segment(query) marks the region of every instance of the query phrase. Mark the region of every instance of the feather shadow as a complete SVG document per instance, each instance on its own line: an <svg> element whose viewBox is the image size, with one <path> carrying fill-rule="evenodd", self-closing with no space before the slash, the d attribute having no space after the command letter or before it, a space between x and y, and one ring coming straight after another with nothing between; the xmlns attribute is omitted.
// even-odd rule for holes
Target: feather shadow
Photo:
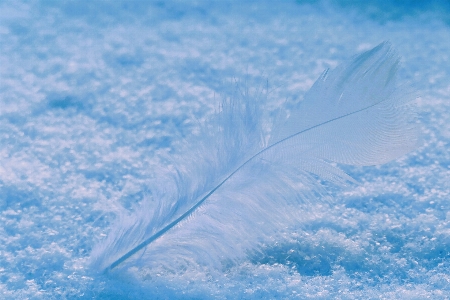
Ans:
<svg viewBox="0 0 450 300"><path fill-rule="evenodd" d="M320 201L322 188L317 178L337 184L355 181L333 163L365 166L385 163L407 153L417 147L418 133L411 101L398 91L395 82L399 59L389 43L385 42L331 71L324 72L297 106L290 111L288 116L278 116L269 127L259 102L252 98L247 91L239 91L224 100L219 114L205 126L197 137L187 145L177 163L177 167L158 175L160 179L152 184L152 192L134 213L120 215L107 238L95 247L91 255L92 268L108 273L117 268L147 268L157 272L181 270L196 265L219 270L225 262L233 262L246 257L247 253L258 248L263 243L276 240L276 236L294 224L301 217L299 206L304 202Z"/></svg>

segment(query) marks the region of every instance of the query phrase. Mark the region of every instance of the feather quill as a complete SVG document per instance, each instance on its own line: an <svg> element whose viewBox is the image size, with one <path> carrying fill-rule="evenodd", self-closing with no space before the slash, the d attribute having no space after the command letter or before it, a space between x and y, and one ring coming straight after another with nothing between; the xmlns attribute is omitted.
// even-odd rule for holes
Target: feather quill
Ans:
<svg viewBox="0 0 450 300"><path fill-rule="evenodd" d="M90 259L94 268L107 272L117 268L144 267L156 271L181 269L193 265L201 265L219 269L224 263L236 261L296 223L300 217L299 207L303 202L320 201L321 188L317 178L338 184L354 180L332 163L366 166L385 163L411 151L417 146L417 134L411 102L398 91L395 81L399 58L389 43L385 42L331 71L325 71L298 105L290 110L288 116L278 115L269 132L260 103L254 100L247 91L239 91L223 101L221 112L204 128L195 141L190 143L178 165L160 176L153 186L151 193L134 213L119 215L117 223L113 226L108 237L94 248Z"/></svg>

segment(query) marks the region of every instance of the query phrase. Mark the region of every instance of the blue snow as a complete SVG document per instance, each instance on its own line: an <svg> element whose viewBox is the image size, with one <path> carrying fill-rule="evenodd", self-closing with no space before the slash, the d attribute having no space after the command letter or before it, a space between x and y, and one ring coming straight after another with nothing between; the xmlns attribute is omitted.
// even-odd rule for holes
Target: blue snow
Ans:
<svg viewBox="0 0 450 300"><path fill-rule="evenodd" d="M450 3L446 1L257 1L0 1L0 299L335 299L449 299L450 293ZM148 183L155 175L155 169L167 166L166 157L177 151L177 145L197 130L218 109L218 100L234 81L244 79L251 83L268 83L270 92L266 106L273 114L279 106L287 107L300 100L322 72L388 39L403 59L399 72L399 85L413 91L422 135L421 145L416 151L384 165L372 167L342 167L360 184L341 188L329 187L329 204L311 204L297 231L281 237L279 243L265 246L258 255L249 256L248 261L213 276L207 272L187 272L183 275L144 274L142 283L118 274L108 276L96 273L87 267L91 249L107 235L118 211L123 208L131 210L148 194Z"/></svg>

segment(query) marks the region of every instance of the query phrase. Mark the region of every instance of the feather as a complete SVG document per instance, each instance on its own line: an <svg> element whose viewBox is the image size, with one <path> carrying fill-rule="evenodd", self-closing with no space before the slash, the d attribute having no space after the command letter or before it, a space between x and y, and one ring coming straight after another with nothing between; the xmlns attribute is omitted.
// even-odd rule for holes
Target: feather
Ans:
<svg viewBox="0 0 450 300"><path fill-rule="evenodd" d="M301 205L312 201L322 201L320 179L339 184L355 181L338 167L336 163L362 166L382 164L409 152L417 146L417 134L411 100L399 93L395 81L399 60L389 43L385 42L331 71L324 72L301 101L285 115L279 113L269 125L260 104L249 92L236 89L234 93L223 101L220 111L183 150L176 167L170 167L152 183L151 192L134 212L120 214L106 239L98 244L91 253L92 268L106 272L133 267L148 268L154 271L181 270L195 265L215 269L243 258L264 243L276 240L278 236L296 224L301 216Z"/></svg>

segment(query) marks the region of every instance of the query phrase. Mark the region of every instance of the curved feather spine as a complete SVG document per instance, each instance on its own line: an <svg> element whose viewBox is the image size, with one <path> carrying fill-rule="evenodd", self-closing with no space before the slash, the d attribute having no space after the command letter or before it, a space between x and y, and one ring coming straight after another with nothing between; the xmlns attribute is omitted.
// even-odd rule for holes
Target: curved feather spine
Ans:
<svg viewBox="0 0 450 300"><path fill-rule="evenodd" d="M316 125L296 133L268 146L251 157L247 160L223 180L193 206L187 211L175 220L159 231L149 238L144 241L121 257L109 266L105 271L106 272L113 270L116 267L136 253L163 235L181 221L190 215L199 207L218 189L228 180L235 174L251 161L266 151L283 143L283 142L301 134L318 127L349 116L363 111L375 106L386 100L384 98L383 100L364 108L347 114L327 121Z"/></svg>

